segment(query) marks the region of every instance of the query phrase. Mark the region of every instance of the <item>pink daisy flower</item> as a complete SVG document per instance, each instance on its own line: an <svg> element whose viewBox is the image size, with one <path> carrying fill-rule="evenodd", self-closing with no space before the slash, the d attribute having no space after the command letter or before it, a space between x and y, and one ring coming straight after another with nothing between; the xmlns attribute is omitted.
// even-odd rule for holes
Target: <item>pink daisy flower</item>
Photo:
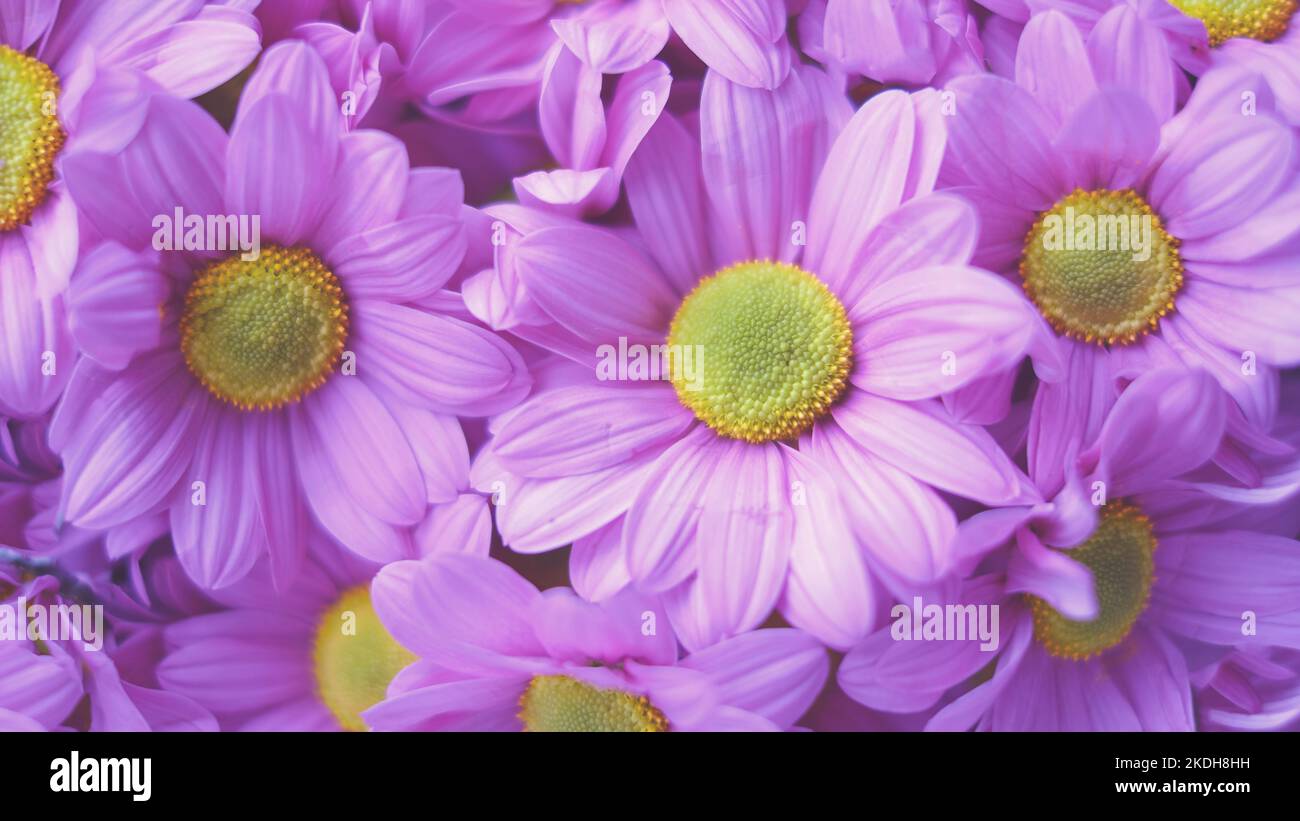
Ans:
<svg viewBox="0 0 1300 821"><path fill-rule="evenodd" d="M580 366L493 424L494 437L474 466L474 486L498 495L497 522L507 545L532 553L574 543L572 573L579 593L599 599L628 584L662 596L683 644L696 649L757 626L779 602L788 620L832 644L845 645L870 627L873 610L869 568L886 583L939 578L951 569L955 516L935 488L994 504L1020 497L1022 478L986 432L953 419L936 397L1018 363L1039 320L1008 282L967 265L977 231L970 209L960 198L931 192L944 149L944 121L936 92L890 92L873 99L854 115L823 72L799 67L777 92L745 89L712 72L705 80L698 141L673 117L664 114L633 157L625 180L636 231L587 226L514 206L488 209L502 224L497 266L465 284L466 301L479 313ZM703 349L697 384L682 360L656 377L610 366L621 349L666 345L682 353Z"/></svg>
<svg viewBox="0 0 1300 821"><path fill-rule="evenodd" d="M677 643L655 601L627 590L602 604L588 604L565 587L542 592L502 563L480 557L441 554L421 561L397 562L382 569L371 588L375 610L394 638L419 658L391 683L387 699L364 713L365 720L377 730L460 731L773 731L790 729L809 708L824 684L830 666L826 651L809 636L793 629L759 629L679 659Z"/></svg>
<svg viewBox="0 0 1300 821"><path fill-rule="evenodd" d="M1032 3L1032 13L1053 9L1069 16L1086 36L1099 29L1130 44L1141 57L1141 71L1159 83L1172 82L1185 91L1188 85L1186 73L1198 78L1210 71L1228 69L1239 75L1262 74L1276 96L1278 110L1292 125L1300 125L1300 26L1294 25L1297 6L1295 0L1254 0L1238 3L1224 3L1213 0L1043 0ZM1010 19L1023 23L1031 17L1031 5L1022 0L993 0L985 5Z"/></svg>
<svg viewBox="0 0 1300 821"><path fill-rule="evenodd" d="M112 586L106 579L103 562L98 562L94 588L61 564L0 546L0 607L4 607L0 643L0 728L30 730L78 730L124 732L161 731L211 731L217 728L213 716L192 699L138 680L139 668L120 648L117 622L112 613L93 619L91 608L101 605L97 596ZM84 626L71 634L63 615L75 607ZM19 626L26 629L22 634L5 634ZM53 627L56 618L62 626Z"/></svg>
<svg viewBox="0 0 1300 821"><path fill-rule="evenodd" d="M0 105L7 111L0 152L0 310L0 413L26 417L39 416L56 401L70 378L76 353L67 329L67 306L63 292L78 256L78 216L62 178L62 158L77 149L109 146L122 139L122 125L136 113L126 99L132 87L149 82L178 97L194 97L229 79L251 61L260 49L259 27L251 14L237 7L179 0L133 0L115 4L78 0L35 0L8 6L0 15Z"/></svg>
<svg viewBox="0 0 1300 821"><path fill-rule="evenodd" d="M1286 217L1300 193L1295 134L1268 109L1266 93L1256 115L1244 116L1239 88L1204 77L1182 112L1172 117L1177 90L1167 75L1138 68L1137 47L1122 34L1096 27L1086 42L1073 23L1059 12L1035 15L1018 43L1015 82L995 76L966 76L949 83L957 111L949 129L950 153L942 175L945 184L974 203L982 220L977 262L1017 282L1057 333L1035 345L1035 362L1050 380L1041 384L1030 425L1030 460L1042 476L1061 472L1065 453L1040 446L1038 432L1048 420L1065 419L1076 431L1058 442L1091 440L1121 381L1157 366L1184 364L1207 369L1237 401L1229 422L1234 437L1249 439L1270 428L1277 408L1278 368L1300 363L1300 335L1290 317L1300 293L1300 259L1293 222ZM1008 372L971 390L970 417L988 423L1004 413L1014 373Z"/></svg>
<svg viewBox="0 0 1300 821"><path fill-rule="evenodd" d="M166 691L184 695L212 711L224 731L331 731L368 729L360 713L384 699L390 682L417 657L393 639L380 621L372 604L371 581L379 566L333 548L327 542L315 541L297 583L288 592L278 587L265 563L235 585L209 594L214 605L159 627L162 656L157 666L157 678ZM480 497L481 527L447 527L423 550L457 552L486 557L490 540L490 522Z"/></svg>
<svg viewBox="0 0 1300 821"><path fill-rule="evenodd" d="M902 713L929 712L928 729L1056 730L1194 730L1192 691L1198 667L1235 649L1300 648L1300 544L1290 538L1244 529L1206 515L1206 503L1221 509L1205 483L1227 478L1209 462L1225 432L1230 401L1208 373L1180 368L1152 370L1129 385L1105 418L1097 438L1068 466L1066 489L1047 502L982 512L962 523L958 544L964 580L909 592L934 606L998 607L998 640L992 648L948 634L908 641L896 623L873 634L848 653L839 670L839 683L850 696L873 709ZM1046 492L1040 476L1030 470L1038 489ZM1011 538L1015 547L998 551Z"/></svg>
<svg viewBox="0 0 1300 821"><path fill-rule="evenodd" d="M343 135L323 61L303 43L286 42L266 51L244 92L231 136L194 104L159 95L149 97L135 137L118 153L81 152L66 159L69 184L94 229L108 240L85 255L71 285L72 328L83 354L51 430L50 440L65 462L61 515L77 526L102 529L153 512L168 511L180 561L201 586L230 585L269 552L277 579L287 583L303 555L310 513L341 543L377 561L413 555L411 527L422 521L430 504L454 502L465 488L466 444L455 415L492 415L512 405L529 389L523 362L508 344L470 321L457 295L440 290L464 256L460 183L455 172L434 168L410 169L400 141L367 129ZM245 251L155 250L156 242L171 243L176 211L208 220L228 214L261 219L261 254L247 260Z"/></svg>

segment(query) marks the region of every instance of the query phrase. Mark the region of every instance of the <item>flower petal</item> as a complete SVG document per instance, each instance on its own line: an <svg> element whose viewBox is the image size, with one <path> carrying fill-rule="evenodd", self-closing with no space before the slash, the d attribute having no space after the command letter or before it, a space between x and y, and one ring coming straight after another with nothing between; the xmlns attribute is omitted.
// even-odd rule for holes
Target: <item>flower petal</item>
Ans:
<svg viewBox="0 0 1300 821"><path fill-rule="evenodd" d="M486 557L490 549L492 538L492 525L490 509L486 498L474 493L463 493L450 502L433 505L425 519L417 528L414 538L419 554L425 556L443 552L457 552Z"/></svg>
<svg viewBox="0 0 1300 821"><path fill-rule="evenodd" d="M456 271L466 252L466 238L461 220L437 215L423 215L386 224L352 235L332 246L326 258L334 271L344 283L349 297L356 300L377 299L399 302L415 301L436 293Z"/></svg>
<svg viewBox="0 0 1300 821"><path fill-rule="evenodd" d="M592 601L603 601L632 583L622 549L623 518L611 522L595 532L575 540L570 555L569 573L574 590L585 599Z"/></svg>
<svg viewBox="0 0 1300 821"><path fill-rule="evenodd" d="M794 629L763 629L727 639L709 648L695 652L681 662L682 666L706 673L719 692L719 700L724 704L758 714L783 727L792 726L810 707L821 691L829 672L829 659L824 648L809 635Z"/></svg>
<svg viewBox="0 0 1300 821"><path fill-rule="evenodd" d="M203 428L193 459L182 479L183 492L176 494L170 508L170 520L177 556L190 577L205 589L225 587L244 577L268 547L260 521L258 497L244 492L244 484L250 465L262 455L254 449L258 443L253 438L245 436L239 412L229 408L211 414Z"/></svg>
<svg viewBox="0 0 1300 821"><path fill-rule="evenodd" d="M681 295L688 293L698 279L712 272L714 266L708 243L703 181L697 142L671 114L664 113L640 144L627 167L625 182L629 205L640 234L646 238L649 250L676 292Z"/></svg>
<svg viewBox="0 0 1300 821"><path fill-rule="evenodd" d="M912 622L920 624L923 614L912 611L914 600L893 607L894 624L865 638L846 655L838 671L838 684L851 698L871 708L891 712L916 712L933 706L946 691L975 674L995 658L992 652L983 651L977 636L969 636L965 639L923 640L913 632ZM927 606L942 607L946 604L998 607L996 603L989 605L994 587L986 581L974 580L947 600L923 599Z"/></svg>
<svg viewBox="0 0 1300 821"><path fill-rule="evenodd" d="M769 92L739 85L714 72L706 76L700 102L700 135L704 184L722 230L714 232L721 263L753 259L793 260L801 248L795 243L798 220L807 220L813 180L841 123L847 118L847 106L831 104L832 83L820 70L796 68L779 88Z"/></svg>
<svg viewBox="0 0 1300 821"><path fill-rule="evenodd" d="M1089 568L1070 557L1068 552L1045 548L1033 533L1022 528L1017 534L1018 549L1013 555L1007 574L1007 591L1030 593L1041 598L1067 618L1077 621L1090 621L1098 617L1099 609L1093 575Z"/></svg>
<svg viewBox="0 0 1300 821"><path fill-rule="evenodd" d="M1217 451L1225 430L1227 415L1227 396L1207 371L1165 368L1145 373L1132 382L1114 405L1102 428L1095 450L1097 462L1095 475L1107 483L1107 497L1117 498L1150 488L1161 480L1178 476L1204 464Z"/></svg>
<svg viewBox="0 0 1300 821"><path fill-rule="evenodd" d="M612 168L616 176L621 177L636 150L663 111L668 100L672 79L667 66L658 61L653 61L620 77L609 106L608 115L608 133L601 155L602 164Z"/></svg>
<svg viewBox="0 0 1300 821"><path fill-rule="evenodd" d="M8 233L0 237L0 323L4 342L0 346L0 407L17 416L34 416L44 412L56 401L71 376L76 359L76 349L69 331L63 297L58 294L43 298L39 295L40 285L26 241L19 235Z"/></svg>
<svg viewBox="0 0 1300 821"><path fill-rule="evenodd" d="M566 545L581 537L595 532L624 513L643 485L654 463L653 458L646 458L581 475L551 479L530 479L515 477L499 478L506 502L498 502L497 524L506 543L519 552L541 552Z"/></svg>
<svg viewBox="0 0 1300 821"><path fill-rule="evenodd" d="M956 98L956 114L948 128L948 161L959 169L966 180L993 193L996 199L1032 211L1046 210L1070 189L1068 173L1050 142L1057 129L1049 113L1026 90L1007 80L989 75L973 75L955 78L947 86Z"/></svg>
<svg viewBox="0 0 1300 821"><path fill-rule="evenodd" d="M588 170L597 165L606 136L605 112L601 98L602 73L585 63L570 49L555 47L552 51L543 76L538 108L541 131L553 155L562 167L578 170Z"/></svg>
<svg viewBox="0 0 1300 821"><path fill-rule="evenodd" d="M829 282L844 284L859 271L868 245L879 238L872 231L905 201L931 193L945 146L945 131L935 93L908 94L893 90L876 96L856 112L836 138L818 177L812 200L806 264Z"/></svg>
<svg viewBox="0 0 1300 821"><path fill-rule="evenodd" d="M34 647L25 640L15 641L7 640L0 643L0 709L15 712L47 729L58 727L66 720L83 696L81 677L74 662L65 655L37 655Z"/></svg>
<svg viewBox="0 0 1300 821"><path fill-rule="evenodd" d="M348 133L340 139L338 170L333 182L334 190L315 234L325 255L333 261L340 243L396 220L406 197L410 167L405 145L394 136L377 130L363 129ZM408 238L414 243L415 235Z"/></svg>
<svg viewBox="0 0 1300 821"><path fill-rule="evenodd" d="M855 368L851 377L854 385L868 392L897 399L916 400L951 392L979 378L997 374L1017 364L1027 351L1037 318L1021 293L1003 278L969 267L946 266L922 268L877 284L855 305Z"/></svg>
<svg viewBox="0 0 1300 821"><path fill-rule="evenodd" d="M587 226L545 228L526 235L512 248L518 271L533 300L556 321L591 346L593 365L597 346L618 343L620 337L626 337L629 343L661 344L679 299L651 262L633 246L610 232Z"/></svg>
<svg viewBox="0 0 1300 821"><path fill-rule="evenodd" d="M673 30L691 50L709 66L731 81L752 88L774 89L778 87L791 69L791 52L784 39L785 9L782 0L664 0L664 12Z"/></svg>
<svg viewBox="0 0 1300 821"><path fill-rule="evenodd" d="M833 409L834 418L844 430L868 451L923 481L947 491L990 504L1031 501L1024 496L1030 483L983 428L957 422L939 405L932 403L905 403L855 392L850 398Z"/></svg>
<svg viewBox="0 0 1300 821"><path fill-rule="evenodd" d="M1300 277L1292 287L1261 288L1257 289L1230 286L1203 280L1189 280L1178 298L1178 308L1185 318L1210 340L1225 350L1235 354L1246 351L1256 353L1261 361L1276 365L1290 367L1300 364L1300 331L1295 320L1300 307Z"/></svg>
<svg viewBox="0 0 1300 821"><path fill-rule="evenodd" d="M842 507L843 502L830 474L804 452L788 450L784 452L791 481L794 528L788 577L779 609L788 621L836 649L846 649L870 632L874 622L875 597L862 554Z"/></svg>
<svg viewBox="0 0 1300 821"><path fill-rule="evenodd" d="M1216 533L1181 533L1161 537L1156 556L1158 583L1153 587L1151 608L1160 625L1174 633L1196 641L1227 646L1243 644L1244 614L1250 613L1258 639L1273 646L1300 647L1300 547L1294 539L1240 530Z"/></svg>
<svg viewBox="0 0 1300 821"><path fill-rule="evenodd" d="M159 314L169 292L169 283L156 267L156 258L134 254L116 243L100 244L84 255L69 293L70 310L69 327L80 349L105 367L116 370L124 368L136 354L153 349L159 342L162 332Z"/></svg>
<svg viewBox="0 0 1300 821"><path fill-rule="evenodd" d="M1151 179L1148 191L1148 203L1165 218L1168 231L1183 240L1196 239L1236 225L1258 211L1288 181L1277 170L1290 167L1296 153L1295 138L1288 127L1268 117L1220 117L1209 126L1191 132L1174 145Z"/></svg>
<svg viewBox="0 0 1300 821"><path fill-rule="evenodd" d="M1147 171L1149 161L1155 153L1160 141L1160 125L1147 104L1135 94L1114 89L1107 89L1094 94L1078 106L1066 123L1055 143L1061 149L1069 154L1075 166L1075 182L1082 187L1126 188L1137 183Z"/></svg>
<svg viewBox="0 0 1300 821"><path fill-rule="evenodd" d="M128 521L157 508L180 480L192 456L196 432L211 399L198 386L177 354L166 352L143 357L109 383L63 455L66 469L62 505L67 519L83 528L105 528Z"/></svg>
<svg viewBox="0 0 1300 821"><path fill-rule="evenodd" d="M623 546L629 571L639 588L651 592L666 591L688 578L697 568L696 535L703 506L703 496L721 454L722 442L709 428L698 426L669 448L656 460L630 506L623 530Z"/></svg>
<svg viewBox="0 0 1300 821"><path fill-rule="evenodd" d="M226 168L226 207L234 214L260 215L261 229L265 236L283 245L292 245L308 237L317 226L332 183L334 168L334 155L314 142L310 122L306 120L300 102L284 93L274 92L262 97L237 123L230 138Z"/></svg>
<svg viewBox="0 0 1300 821"><path fill-rule="evenodd" d="M485 416L516 404L527 389L528 381L524 362L510 345L492 332L468 322L411 307L366 299L351 305L358 333L357 370L402 401L441 412Z"/></svg>
<svg viewBox="0 0 1300 821"><path fill-rule="evenodd" d="M272 45L260 55L257 68L241 92L233 131L237 131L242 123L265 97L282 94L294 100L314 152L325 168L332 169L339 145L340 117L340 103L330 83L328 70L320 54L302 41L291 39Z"/></svg>
<svg viewBox="0 0 1300 821"><path fill-rule="evenodd" d="M259 520L269 552L273 582L277 590L288 590L297 579L299 569L306 555L309 535L316 532L309 524L306 500L298 476L293 451L291 420L285 415L267 414L245 421L246 445L254 456L247 459L245 465L245 481L250 494L257 500ZM346 517L352 511L339 511Z"/></svg>
<svg viewBox="0 0 1300 821"><path fill-rule="evenodd" d="M695 539L701 593L709 603L711 629L706 640L708 644L756 628L772 612L785 582L793 531L789 484L779 444L757 445L734 440L727 445L705 487L703 504Z"/></svg>
<svg viewBox="0 0 1300 821"><path fill-rule="evenodd" d="M887 462L867 452L836 424L826 421L816 427L811 437L801 441L812 456L829 471L841 477L840 491L855 534L865 545L874 568L878 566L908 582L927 583L945 575L952 566L956 529L955 516L937 493Z"/></svg>
<svg viewBox="0 0 1300 821"><path fill-rule="evenodd" d="M935 51L931 42L931 21L925 8L911 4L895 4L854 0L827 0L822 31L827 54L847 69L884 84L918 85L931 82L937 69Z"/></svg>
<svg viewBox="0 0 1300 821"><path fill-rule="evenodd" d="M966 265L974 253L979 235L979 222L970 203L947 192L936 192L910 200L886 216L870 230L861 244L856 247L852 260L837 259L834 263L818 269L818 274L837 295L851 317L857 315L858 305L874 285L893 276L936 265Z"/></svg>
<svg viewBox="0 0 1300 821"><path fill-rule="evenodd" d="M546 392L522 407L496 433L495 451L498 457L509 470L524 476L542 477L571 475L606 468L631 460L644 453L658 452L674 441L695 422L693 415L680 404L672 390L662 384L650 387L599 387L577 386Z"/></svg>
<svg viewBox="0 0 1300 821"><path fill-rule="evenodd" d="M630 3L596 9L591 13L552 21L551 25L559 38L582 62L603 74L624 74L644 65L654 58L666 45L670 32L668 23L655 3Z"/></svg>
<svg viewBox="0 0 1300 821"><path fill-rule="evenodd" d="M485 558L443 553L417 561L391 563L380 571L371 586L373 607L391 636L408 649L435 663L449 644L463 643L506 655L542 655L546 653L535 636L530 617L541 597L535 587L503 563Z"/></svg>
<svg viewBox="0 0 1300 821"><path fill-rule="evenodd" d="M202 9L196 18L178 22L133 41L123 63L144 72L171 94L181 98L193 98L211 90L232 78L257 57L261 48L260 30L256 19L250 12L228 7Z"/></svg>
<svg viewBox="0 0 1300 821"><path fill-rule="evenodd" d="M419 521L425 510L424 482L418 463L402 430L371 389L356 377L335 375L293 410L294 449L300 475L322 472L330 474L355 504L385 522L397 525L409 525ZM313 506L319 511L323 499L311 498Z"/></svg>
<svg viewBox="0 0 1300 821"><path fill-rule="evenodd" d="M1088 54L1099 85L1119 87L1136 92L1145 100L1159 123L1174 115L1176 103L1175 72L1166 33L1143 18L1137 9L1124 3L1113 7L1101 16L1088 36Z"/></svg>
<svg viewBox="0 0 1300 821"><path fill-rule="evenodd" d="M43 34L53 22L59 9L60 0L16 0L5 14L0 16L0 42L16 51L23 52Z"/></svg>
<svg viewBox="0 0 1300 821"><path fill-rule="evenodd" d="M1028 90L1059 124L1065 123L1080 100L1085 100L1097 86L1081 34L1075 24L1064 14L1054 10L1034 15L1024 27L1015 56L1015 80L1018 85Z"/></svg>

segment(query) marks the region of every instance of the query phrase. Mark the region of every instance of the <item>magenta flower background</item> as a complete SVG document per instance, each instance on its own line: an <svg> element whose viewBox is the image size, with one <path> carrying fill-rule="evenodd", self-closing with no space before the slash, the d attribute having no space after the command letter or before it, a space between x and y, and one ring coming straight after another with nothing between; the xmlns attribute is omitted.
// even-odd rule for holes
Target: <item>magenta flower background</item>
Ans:
<svg viewBox="0 0 1300 821"><path fill-rule="evenodd" d="M0 8L0 418L0 730L13 731L1118 731L1271 731L1300 729L1300 19L1292 4L1260 2L1273 16L1211 15L1192 0L25 0ZM31 620L67 610L87 614L74 635Z"/></svg>

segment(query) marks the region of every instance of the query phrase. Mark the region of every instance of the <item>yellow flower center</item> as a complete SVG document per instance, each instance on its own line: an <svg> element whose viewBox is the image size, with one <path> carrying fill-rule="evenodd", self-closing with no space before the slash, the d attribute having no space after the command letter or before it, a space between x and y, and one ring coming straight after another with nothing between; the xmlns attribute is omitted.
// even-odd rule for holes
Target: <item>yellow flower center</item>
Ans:
<svg viewBox="0 0 1300 821"><path fill-rule="evenodd" d="M189 369L213 395L241 409L272 409L298 399L323 384L333 370L343 352L348 330L348 307L336 276L307 248L264 247L257 259L246 261L235 255L210 265L196 276L186 296L181 324L181 346Z"/></svg>
<svg viewBox="0 0 1300 821"><path fill-rule="evenodd" d="M1297 0L1170 0L1171 4L1186 14L1202 21L1206 27L1211 47L1217 47L1230 38L1241 37L1266 42L1274 41L1285 32L1297 7Z"/></svg>
<svg viewBox="0 0 1300 821"><path fill-rule="evenodd" d="M719 435L755 443L790 439L809 429L845 391L852 362L852 331L843 305L818 278L791 264L753 260L735 265L702 280L683 300L672 322L668 341L671 362L695 362L697 373L674 367L671 377L680 401Z"/></svg>
<svg viewBox="0 0 1300 821"><path fill-rule="evenodd" d="M317 628L314 651L314 670L318 695L346 731L365 731L367 727L359 714L385 699L388 685L401 670L418 658L392 638L379 619L372 607L368 584L347 591L322 617Z"/></svg>
<svg viewBox="0 0 1300 821"><path fill-rule="evenodd" d="M6 46L0 46L0 231L8 231L26 223L33 212L45 199L54 176L54 162L67 137L57 118L57 100L60 90L59 80L52 70L40 61Z"/></svg>
<svg viewBox="0 0 1300 821"><path fill-rule="evenodd" d="M1129 343L1157 328L1159 319L1174 309L1174 297L1183 284L1183 266L1178 250L1179 241L1166 232L1160 219L1134 190L1075 190L1039 217L1026 236L1019 269L1026 293L1059 334L1101 344Z"/></svg>
<svg viewBox="0 0 1300 821"><path fill-rule="evenodd" d="M564 675L540 675L532 678L520 701L519 717L524 723L526 732L664 732L669 729L668 720L646 697L611 689L599 688Z"/></svg>
<svg viewBox="0 0 1300 821"><path fill-rule="evenodd" d="M1117 645L1125 639L1146 607L1154 579L1154 554L1157 544L1151 522L1138 508L1119 502L1113 502L1104 507L1096 530L1084 544L1063 553L1091 569L1098 605L1098 616L1087 622L1070 620L1035 595L1027 595L1033 616L1035 636L1052 655L1073 660L1087 659Z"/></svg>

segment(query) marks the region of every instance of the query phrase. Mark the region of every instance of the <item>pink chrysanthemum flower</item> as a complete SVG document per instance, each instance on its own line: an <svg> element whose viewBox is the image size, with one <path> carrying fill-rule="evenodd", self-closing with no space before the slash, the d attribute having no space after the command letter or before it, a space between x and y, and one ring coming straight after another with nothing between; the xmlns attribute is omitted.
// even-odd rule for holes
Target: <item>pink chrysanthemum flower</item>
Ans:
<svg viewBox="0 0 1300 821"><path fill-rule="evenodd" d="M280 582L287 582L303 554L309 511L344 545L378 561L412 555L411 531L431 503L454 502L465 488L466 445L455 415L486 415L504 410L526 393L530 379L511 346L470 321L457 295L440 290L464 256L460 183L455 172L434 168L410 169L400 141L368 129L344 134L323 63L314 51L297 41L268 49L244 91L231 136L194 104L155 94L149 98L135 138L117 154L82 152L66 160L70 188L96 231L108 240L84 255L71 286L72 326L83 356L50 432L65 462L62 514L79 527L102 528L160 510L168 510L179 558L198 583L215 589L239 579L268 550ZM224 215L260 220L261 252L168 249L196 214L201 228Z"/></svg>
<svg viewBox="0 0 1300 821"><path fill-rule="evenodd" d="M0 728L32 730L67 729L119 731L216 730L214 717L185 696L162 691L153 675L157 660L135 650L139 619L155 620L159 599L131 599L140 574L133 571L134 562L167 534L166 517L146 516L106 531L86 531L63 522L57 515L61 472L58 460L46 445L47 419L19 421L0 419ZM122 566L114 560L131 555Z"/></svg>
<svg viewBox="0 0 1300 821"><path fill-rule="evenodd" d="M496 268L465 283L466 299L475 312L580 365L494 425L495 437L474 466L475 487L498 495L497 521L506 543L523 552L543 551L574 542L573 574L578 592L598 599L629 583L664 597L682 642L695 649L755 627L779 601L788 619L833 644L846 645L868 628L873 615L868 565L885 581L935 579L951 569L955 517L935 488L995 504L1019 498L1020 474L982 429L958 423L935 398L1019 362L1038 319L1011 285L967 264L977 229L968 206L958 198L931 192L944 148L944 119L936 92L882 94L854 114L817 69L798 68L775 93L743 88L712 72L704 83L699 141L665 114L634 156L625 181L637 232L582 225L517 207L492 207L502 235ZM630 371L616 360L629 347L645 352L664 345L683 353L703 350L700 370Z"/></svg>
<svg viewBox="0 0 1300 821"><path fill-rule="evenodd" d="M387 699L364 713L365 720L377 730L578 731L772 731L792 728L821 691L830 666L826 651L812 637L793 629L759 629L679 659L676 641L657 602L627 589L601 605L585 602L565 587L542 592L502 563L480 557L445 555L387 565L371 586L375 611L396 640L419 658L392 681Z"/></svg>
<svg viewBox="0 0 1300 821"><path fill-rule="evenodd" d="M1010 20L1023 24L1034 13L1053 9L1069 16L1086 36L1099 29L1128 43L1141 58L1142 73L1155 83L1175 85L1185 90L1188 83L1183 71L1199 78L1211 70L1229 69L1240 75L1262 74L1276 95L1279 112L1293 125L1300 125L1300 85L1295 81L1300 68L1300 25L1296 25L1296 0L1250 0L1229 3L1211 0L1036 0L1031 4L1021 0L992 0L984 5Z"/></svg>
<svg viewBox="0 0 1300 821"><path fill-rule="evenodd" d="M1074 427L1074 444L1094 436L1101 417L1116 397L1115 384L1157 366L1184 364L1211 371L1237 402L1229 423L1235 437L1249 439L1268 430L1276 413L1279 367L1300 363L1300 332L1291 318L1300 297L1300 250L1291 213L1300 194L1295 134L1270 108L1258 78L1249 86L1260 93L1258 109L1243 110L1242 89L1208 74L1176 117L1176 87L1166 75L1140 68L1136 46L1123 35L1129 30L1094 28L1087 42L1070 20L1055 11L1032 18L1019 41L1015 82L995 76L961 77L949 84L956 105L942 180L975 204L982 222L976 262L1009 275L1057 332L1036 346L1035 362L1052 380L1041 384L1030 425L1030 461L1042 474L1060 473L1065 454L1038 444L1039 428L1060 417ZM970 391L969 418L988 423L1004 413L1014 374L1009 372ZM1221 463L1239 463L1238 474L1247 479L1252 469L1235 459L1230 442Z"/></svg>
<svg viewBox="0 0 1300 821"><path fill-rule="evenodd" d="M979 513L962 523L957 546L965 579L942 588L916 589L902 600L910 606L917 595L944 614L948 605L999 608L995 642L944 634L919 636L894 624L870 636L848 653L839 671L839 683L849 695L871 708L902 713L931 711L930 729L1057 730L1194 730L1192 690L1196 668L1232 649L1300 648L1300 544L1293 539L1233 526L1219 498L1232 480L1209 463L1226 431L1230 401L1208 373L1177 368L1151 370L1126 388L1083 453L1068 462L1066 488L1049 501ZM1051 492L1037 473L1030 471L1038 490ZM1060 423L1052 435L1071 438L1067 426ZM1239 513L1258 500L1230 505ZM996 551L1010 539L1009 552Z"/></svg>
<svg viewBox="0 0 1300 821"><path fill-rule="evenodd" d="M156 674L163 688L199 702L216 716L223 730L328 731L368 729L360 713L384 699L390 683L416 656L393 639L375 614L370 583L379 566L339 551L326 543L315 541L295 587L288 591L279 590L265 563L235 585L209 594L215 606L160 627L163 652ZM440 551L487 557L491 524L482 498L478 498L478 515L445 527L421 549L421 556Z"/></svg>
<svg viewBox="0 0 1300 821"><path fill-rule="evenodd" d="M58 399L71 374L76 353L68 332L64 291L78 253L78 217L61 175L61 158L80 148L106 147L121 139L122 127L134 111L126 99L131 86L149 82L176 96L194 97L227 80L251 61L260 49L259 25L249 13L234 7L188 2L39 0L7 5L0 13L0 106L5 113L0 132L0 409L0 413L27 417L40 415Z"/></svg>
<svg viewBox="0 0 1300 821"><path fill-rule="evenodd" d="M117 592L101 551L93 555L79 549L85 534L50 534L47 541L58 542L51 557L0 545L0 728L25 730L156 731L208 731L217 729L215 718L198 703L178 693L162 690L150 679L153 669L124 648L127 635L111 603Z"/></svg>

